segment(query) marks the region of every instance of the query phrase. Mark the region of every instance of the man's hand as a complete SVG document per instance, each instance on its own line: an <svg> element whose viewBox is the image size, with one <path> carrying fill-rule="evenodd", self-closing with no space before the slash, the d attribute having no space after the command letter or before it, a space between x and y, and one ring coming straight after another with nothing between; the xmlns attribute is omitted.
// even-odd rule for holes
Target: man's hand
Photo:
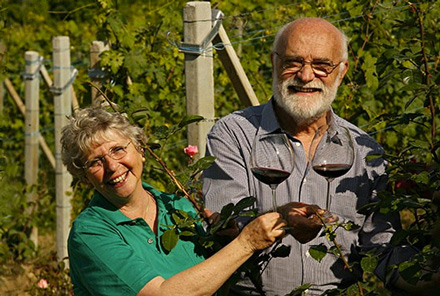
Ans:
<svg viewBox="0 0 440 296"><path fill-rule="evenodd" d="M413 295L426 296L437 295L440 288L440 273L434 273L430 281L420 281L415 285L408 284L400 275L394 285L402 291L404 292L403 295ZM396 293L396 295L402 295L402 293Z"/></svg>
<svg viewBox="0 0 440 296"><path fill-rule="evenodd" d="M301 243L306 243L310 241L316 237L321 229L322 225L319 220L309 218L316 213L321 213L325 210L320 209L317 205L311 205L303 203L297 202L292 202L278 208L278 211L283 217L287 222L289 229L286 231L290 234L297 240Z"/></svg>

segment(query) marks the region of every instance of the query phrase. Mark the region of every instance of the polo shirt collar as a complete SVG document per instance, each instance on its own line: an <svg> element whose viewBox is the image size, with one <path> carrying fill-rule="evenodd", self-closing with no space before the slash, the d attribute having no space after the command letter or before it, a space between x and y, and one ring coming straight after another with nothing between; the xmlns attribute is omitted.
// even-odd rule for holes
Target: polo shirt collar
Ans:
<svg viewBox="0 0 440 296"><path fill-rule="evenodd" d="M118 208L111 203L101 194L96 190L95 190L91 201L88 207L95 208L99 208L99 211L106 215L107 219L108 218L116 224L129 223L137 219L131 219L123 214ZM157 202L158 210L164 210L164 205L160 202L160 192L155 189L150 185L146 183L142 182L143 188L151 193Z"/></svg>

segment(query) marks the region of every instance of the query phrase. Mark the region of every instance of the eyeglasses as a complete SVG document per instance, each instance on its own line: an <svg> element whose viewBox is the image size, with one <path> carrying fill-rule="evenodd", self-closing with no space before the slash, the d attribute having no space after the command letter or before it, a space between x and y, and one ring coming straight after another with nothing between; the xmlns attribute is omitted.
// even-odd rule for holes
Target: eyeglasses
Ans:
<svg viewBox="0 0 440 296"><path fill-rule="evenodd" d="M104 156L108 156L111 158L115 160L119 160L126 156L127 152L127 148L132 142L130 141L127 145L123 146L115 146L110 149L106 154L96 157L95 158L91 160L87 160L82 166L78 166L75 162L75 161L72 162L75 167L79 169L84 169L90 171L91 173L95 173L99 171L104 165L106 161Z"/></svg>
<svg viewBox="0 0 440 296"><path fill-rule="evenodd" d="M327 61L305 61L302 58L293 56L285 56L283 57L276 52L273 53L281 60L282 64L282 69L291 71L293 75L294 74L302 70L306 64L310 64L314 74L321 77L326 77L332 73L336 67L337 67L343 62L341 61L335 64L331 62Z"/></svg>

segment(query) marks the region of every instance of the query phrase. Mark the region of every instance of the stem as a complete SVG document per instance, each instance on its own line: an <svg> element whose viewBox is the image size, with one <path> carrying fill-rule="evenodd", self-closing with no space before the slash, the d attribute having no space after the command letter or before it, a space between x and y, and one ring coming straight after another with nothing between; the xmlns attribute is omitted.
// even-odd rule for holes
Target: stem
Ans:
<svg viewBox="0 0 440 296"><path fill-rule="evenodd" d="M425 84L430 87L431 81L431 76L429 64L429 60L426 52L425 39L425 32L423 22L423 15L414 3L408 2L410 6L416 15L419 27L420 33L420 44L423 57L423 62L425 70ZM431 93L428 93L430 114L431 112L432 125L431 134L432 140L435 139L436 133L436 127L435 116L436 116L433 97L432 97ZM433 148L434 143L430 141L431 150Z"/></svg>
<svg viewBox="0 0 440 296"><path fill-rule="evenodd" d="M273 211L276 212L277 212L277 208L276 193L276 187L272 187L272 186L271 184L272 193L272 197Z"/></svg>
<svg viewBox="0 0 440 296"><path fill-rule="evenodd" d="M199 214L201 217L205 217L203 209L203 207L197 203L193 196L191 196L185 188L175 176L174 174L167 166L159 156L155 154L151 148L147 145L146 144L144 148L145 148L150 154L162 167L176 185L184 194L186 198L190 201L197 210Z"/></svg>
<svg viewBox="0 0 440 296"><path fill-rule="evenodd" d="M327 192L326 201L326 205L325 209L328 210L329 210L330 198L330 182L331 181L327 180Z"/></svg>
<svg viewBox="0 0 440 296"><path fill-rule="evenodd" d="M349 263L343 254L342 250L340 246L337 242L335 238L329 238L328 240L333 243L337 250L338 256L343 262L345 267L350 273L354 273L353 269L352 268L349 264ZM324 219L321 214L316 211L315 210L315 215L320 219L325 229L324 231L329 231L335 234L335 230L331 229L330 231L329 228L326 224ZM364 296L363 289L363 288L360 281L356 281L357 287L358 285L359 295Z"/></svg>

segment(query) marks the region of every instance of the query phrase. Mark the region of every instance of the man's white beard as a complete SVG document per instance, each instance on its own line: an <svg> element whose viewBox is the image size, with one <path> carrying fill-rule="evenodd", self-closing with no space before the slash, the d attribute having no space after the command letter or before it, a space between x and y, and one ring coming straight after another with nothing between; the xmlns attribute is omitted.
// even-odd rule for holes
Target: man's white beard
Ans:
<svg viewBox="0 0 440 296"><path fill-rule="evenodd" d="M273 78L273 87L274 99L277 105L290 115L297 125L306 125L315 121L322 116L325 111L329 110L336 96L338 88L339 79L337 79L333 85L329 87L326 87L323 82L318 80L304 84L295 79L294 77L287 79L280 83L278 78L274 73ZM298 95L289 91L289 86L294 86L306 88L312 88L321 89L321 91L313 95Z"/></svg>

